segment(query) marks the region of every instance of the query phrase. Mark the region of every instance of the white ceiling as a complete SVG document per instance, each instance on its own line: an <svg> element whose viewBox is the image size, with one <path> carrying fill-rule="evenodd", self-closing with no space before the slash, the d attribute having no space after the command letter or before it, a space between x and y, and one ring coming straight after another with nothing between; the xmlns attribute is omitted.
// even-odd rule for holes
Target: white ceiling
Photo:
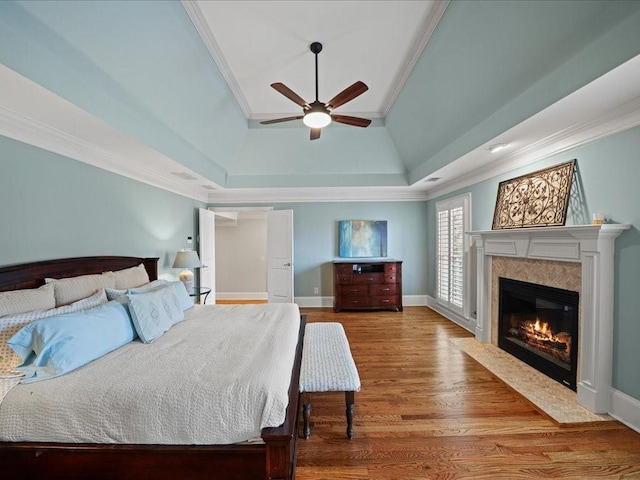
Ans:
<svg viewBox="0 0 640 480"><path fill-rule="evenodd" d="M310 103L315 99L315 60L308 47L315 41L322 43L323 49L318 58L319 100L326 101L359 79L368 85L369 91L340 108L338 113L372 117L385 117L448 3L440 0L414 1L216 1L183 2L248 119L267 119L301 113L298 106L270 88L271 83L282 82Z"/></svg>
<svg viewBox="0 0 640 480"><path fill-rule="evenodd" d="M268 86L280 80L308 101L314 99L314 60L308 44L318 40L325 45L319 57L320 100L326 100L357 80L366 82L370 90L338 109L338 113L381 118L365 132L378 137L415 129L416 122L439 121L427 108L425 121L407 108L407 97L422 112L425 105L445 106L462 98L482 99L488 81L469 74L465 84L470 90L462 93L441 83L436 90L425 87L437 64L443 71L465 58L454 42L482 11L491 19L504 10L530 30L546 27L536 19L526 21L527 8L543 19L547 9L562 9L563 21L551 32L561 38L564 31L581 32L602 12L609 17L588 37L575 37L572 49L550 62L556 44L546 44L547 61L519 74L511 84L522 88L507 92L485 111L470 112L488 120L508 116L510 102L517 104L534 83L527 76L537 72L543 80L582 52L585 38L592 42L621 23L620 18L633 7L623 2L563 2L541 4L534 2L367 1L182 1L185 12L176 12L174 3L128 2L119 7L144 10L148 17L131 19L139 32L119 31L138 55L125 58L113 35L123 24L102 22L105 31L94 36L91 28L76 21L77 31L48 3L22 2L20 7L34 15L70 46L71 60L82 59L91 69L86 77L111 81L96 88L109 100L118 100L116 85L129 95L131 108L146 107L165 128L144 139L96 109L91 113L59 91L32 80L36 77L0 64L0 134L211 204L273 201L410 200L432 198L582 144L640 124L640 55L635 56L563 95L489 135L477 136L470 148L456 149L445 164L430 168L406 185L383 186L379 184L312 187L307 186L230 188L186 166L180 157L161 150L147 140L171 134L211 160L220 160L219 138L207 145L174 120L188 118L192 127L203 127L205 139L212 118L197 117L196 107L213 79L201 55L185 56L185 63L174 68L193 67L204 76L195 88L184 77L178 93L169 75L151 89L144 71L136 72L135 59L148 58L147 69L163 73L175 67L163 64L165 44L144 43L154 30L163 33L165 22L181 22L166 34L184 49L192 45L188 32L196 28L204 55L214 61L238 104L247 119L248 132L255 128L267 147L287 157L285 162L303 162L305 154L338 145L342 148L372 139L358 134L335 143L338 131L329 132L318 142L309 142L307 132L284 137L281 132L252 124L252 120L299 114L299 107ZM499 37L506 34L526 52L537 50L529 37L516 38L517 25L494 25L500 34L491 39L484 24L461 42L463 50L473 38L488 42L474 47L485 56L477 64L501 66L496 44L513 56L519 51ZM93 8L118 8L116 3L73 2L63 4L67 14L81 10L78 19L100 20ZM418 156L432 147L427 139L428 126L418 123L426 138L411 134L405 143L392 138L400 154L407 143ZM471 126L449 131L435 157L476 131ZM291 151L276 142L299 134L299 142ZM494 143L508 143L507 148L493 155L486 148ZM71 92L83 99L92 99L80 84ZM181 94L169 107L156 100ZM273 170L271 177L283 176L287 171ZM364 160L363 174L373 173ZM437 97L446 97L439 105L431 102ZM143 97L150 88L156 97ZM495 75L509 75L509 67ZM574 16L579 19L570 26L567 22ZM404 96L403 108L394 108ZM165 8L155 18L155 8ZM238 160L227 154L225 162ZM329 172L340 179L341 171Z"/></svg>

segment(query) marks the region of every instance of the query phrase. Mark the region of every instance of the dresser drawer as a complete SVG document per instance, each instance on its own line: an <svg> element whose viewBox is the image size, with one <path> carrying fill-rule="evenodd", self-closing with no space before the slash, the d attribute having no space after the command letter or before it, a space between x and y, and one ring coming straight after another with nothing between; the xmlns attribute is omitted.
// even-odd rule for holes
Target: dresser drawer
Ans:
<svg viewBox="0 0 640 480"><path fill-rule="evenodd" d="M336 275L336 283L339 284L351 284L352 282L353 275L349 275L339 274L340 275Z"/></svg>
<svg viewBox="0 0 640 480"><path fill-rule="evenodd" d="M395 274L385 274L384 277L384 283L389 284L396 284L397 282L397 275Z"/></svg>
<svg viewBox="0 0 640 480"><path fill-rule="evenodd" d="M397 286L394 284L387 285L373 285L369 286L371 295L385 295L383 296L396 295L397 293Z"/></svg>
<svg viewBox="0 0 640 480"><path fill-rule="evenodd" d="M356 284L380 284L384 282L384 273L363 273L361 274L356 274L352 276L352 283Z"/></svg>
<svg viewBox="0 0 640 480"><path fill-rule="evenodd" d="M398 295L390 295L388 296L372 296L369 298L371 307L382 307L395 306L400 305L400 299Z"/></svg>
<svg viewBox="0 0 640 480"><path fill-rule="evenodd" d="M371 306L370 301L369 302L370 297L366 296L346 295L338 298L338 301L341 307L346 308L354 308L367 307Z"/></svg>
<svg viewBox="0 0 640 480"><path fill-rule="evenodd" d="M385 274L396 274L397 272L397 264L395 263L386 263L384 267Z"/></svg>
<svg viewBox="0 0 640 480"><path fill-rule="evenodd" d="M340 285L339 284L337 294L343 297L349 295L367 295L369 292L369 286L364 284L347 284L345 285Z"/></svg>

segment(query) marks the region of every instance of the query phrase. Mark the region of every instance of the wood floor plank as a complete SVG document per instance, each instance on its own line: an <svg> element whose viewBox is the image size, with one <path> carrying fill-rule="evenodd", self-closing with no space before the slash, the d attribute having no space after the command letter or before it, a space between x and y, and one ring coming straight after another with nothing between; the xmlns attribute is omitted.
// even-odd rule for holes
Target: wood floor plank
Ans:
<svg viewBox="0 0 640 480"><path fill-rule="evenodd" d="M425 307L405 307L404 312L334 312L330 309L302 309L310 322L340 322L344 326L361 379L362 391L357 393L354 423L355 433L353 440L347 440L344 397L340 392L312 394L311 438L299 442L297 480L422 479L477 479L640 479L640 434L615 421L567 425L558 424L452 344L451 339L472 337L470 333Z"/></svg>

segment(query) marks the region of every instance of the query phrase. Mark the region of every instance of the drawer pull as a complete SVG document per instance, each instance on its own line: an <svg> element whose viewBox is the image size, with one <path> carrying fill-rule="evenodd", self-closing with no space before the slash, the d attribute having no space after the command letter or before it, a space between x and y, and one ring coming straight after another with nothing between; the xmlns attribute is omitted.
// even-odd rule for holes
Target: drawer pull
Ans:
<svg viewBox="0 0 640 480"><path fill-rule="evenodd" d="M390 288L381 288L381 291L390 291Z"/></svg>
<svg viewBox="0 0 640 480"><path fill-rule="evenodd" d="M388 303L391 301L387 299L383 299L382 302L383 303Z"/></svg>

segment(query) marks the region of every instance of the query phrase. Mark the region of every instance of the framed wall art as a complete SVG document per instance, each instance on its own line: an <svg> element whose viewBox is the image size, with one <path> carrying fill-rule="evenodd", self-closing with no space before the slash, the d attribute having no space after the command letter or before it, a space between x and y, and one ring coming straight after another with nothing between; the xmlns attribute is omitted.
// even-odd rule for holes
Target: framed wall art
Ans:
<svg viewBox="0 0 640 480"><path fill-rule="evenodd" d="M387 221L351 220L339 221L339 257L387 257Z"/></svg>
<svg viewBox="0 0 640 480"><path fill-rule="evenodd" d="M531 227L554 226L561 226L565 224L575 164L576 160L574 160L508 180L499 183L496 204L494 213L492 230Z"/></svg>

